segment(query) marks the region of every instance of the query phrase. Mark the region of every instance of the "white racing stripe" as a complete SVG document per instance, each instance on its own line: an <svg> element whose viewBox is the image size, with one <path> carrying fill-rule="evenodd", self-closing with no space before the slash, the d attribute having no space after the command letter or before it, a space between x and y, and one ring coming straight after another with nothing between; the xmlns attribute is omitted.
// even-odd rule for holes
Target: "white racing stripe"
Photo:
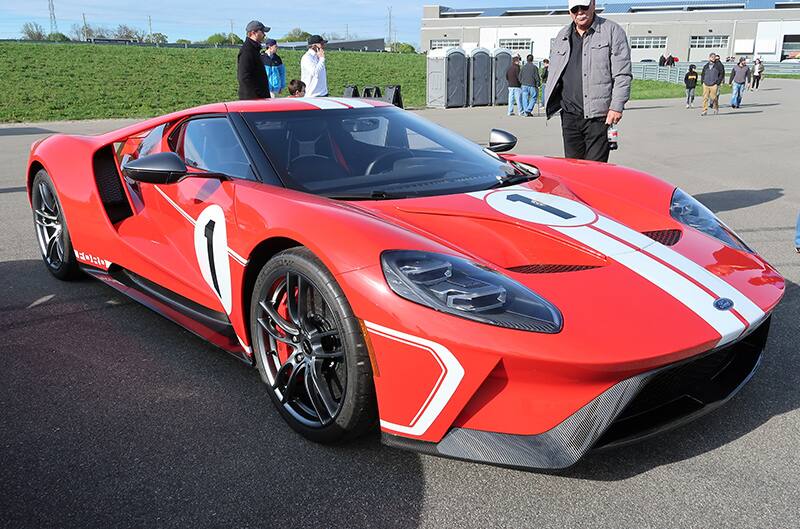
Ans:
<svg viewBox="0 0 800 529"><path fill-rule="evenodd" d="M646 236L610 219L600 217L595 225L602 230L642 249L690 277L718 296L731 299L734 303L733 309L744 317L751 325L761 320L765 314L757 305L728 283L705 268L668 247L654 241Z"/></svg>
<svg viewBox="0 0 800 529"><path fill-rule="evenodd" d="M304 97L302 98L295 98L294 101L298 101L306 103L316 107L317 108L322 110L345 109L349 108L347 106L341 103L326 98Z"/></svg>
<svg viewBox="0 0 800 529"><path fill-rule="evenodd" d="M641 252L625 252L626 245L591 227L557 228L555 229L563 234L607 255L614 255L613 259L633 272L647 280L680 302L714 328L722 336L717 346L723 345L738 338L745 329L745 325L732 312L718 310L713 305L716 298L682 275L647 255Z"/></svg>
<svg viewBox="0 0 800 529"><path fill-rule="evenodd" d="M455 392L464 374L464 369L449 349L438 343L382 326L365 320L365 325L370 332L390 339L428 351L434 358L442 369L442 373L426 399L409 425L402 425L383 420L379 421L382 427L400 433L417 436L423 435L439 415Z"/></svg>
<svg viewBox="0 0 800 529"><path fill-rule="evenodd" d="M347 105L353 108L375 108L375 106L364 101L356 98L349 98L329 97L328 100Z"/></svg>

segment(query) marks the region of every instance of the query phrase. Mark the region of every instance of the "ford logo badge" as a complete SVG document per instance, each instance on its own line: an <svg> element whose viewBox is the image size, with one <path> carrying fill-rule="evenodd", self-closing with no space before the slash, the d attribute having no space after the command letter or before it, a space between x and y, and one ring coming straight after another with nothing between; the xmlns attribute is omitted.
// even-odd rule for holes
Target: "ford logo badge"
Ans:
<svg viewBox="0 0 800 529"><path fill-rule="evenodd" d="M728 298L719 298L713 304L716 309L723 311L729 310L734 307L734 302Z"/></svg>

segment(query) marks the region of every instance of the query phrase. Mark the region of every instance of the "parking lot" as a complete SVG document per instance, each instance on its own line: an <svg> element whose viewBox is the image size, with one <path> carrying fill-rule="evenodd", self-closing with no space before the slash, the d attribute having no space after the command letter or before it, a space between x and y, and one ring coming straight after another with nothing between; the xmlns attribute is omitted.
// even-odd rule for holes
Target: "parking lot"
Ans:
<svg viewBox="0 0 800 529"><path fill-rule="evenodd" d="M57 282L41 263L24 189L24 175L29 146L36 138L55 132L98 133L119 127L133 120L0 125L0 457L0 527L437 527L683 527L800 528L800 357L800 257L793 249L794 224L800 207L798 148L800 80L767 79L758 93L747 92L740 111L723 106L719 115L702 117L677 99L631 102L620 126L620 150L611 153L611 162L638 168L677 184L706 204L787 278L787 292L774 317L769 343L760 370L742 392L719 410L695 422L633 446L593 454L563 474L539 474L431 457L380 446L376 434L344 447L323 447L304 440L287 427L272 405L255 371L97 281ZM505 107L419 111L423 116L479 142L487 142L490 127L505 129L519 136L517 152L562 155L559 119L505 117ZM654 313L652 325L663 324Z"/></svg>

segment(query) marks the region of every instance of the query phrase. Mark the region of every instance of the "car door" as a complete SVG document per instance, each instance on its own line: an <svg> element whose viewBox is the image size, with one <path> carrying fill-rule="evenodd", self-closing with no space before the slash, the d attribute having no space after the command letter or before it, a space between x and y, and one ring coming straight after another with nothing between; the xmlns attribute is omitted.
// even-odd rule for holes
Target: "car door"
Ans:
<svg viewBox="0 0 800 529"><path fill-rule="evenodd" d="M248 157L227 115L215 114L193 117L177 125L168 136L167 147L183 159L189 171L188 175L177 183L152 186L162 199L159 205L160 220L158 229L175 253L173 273L180 282L192 289L190 298L204 305L230 314L232 303L231 269L229 255L236 259L236 253L228 249L228 234L236 224L234 206L237 181L255 179Z"/></svg>

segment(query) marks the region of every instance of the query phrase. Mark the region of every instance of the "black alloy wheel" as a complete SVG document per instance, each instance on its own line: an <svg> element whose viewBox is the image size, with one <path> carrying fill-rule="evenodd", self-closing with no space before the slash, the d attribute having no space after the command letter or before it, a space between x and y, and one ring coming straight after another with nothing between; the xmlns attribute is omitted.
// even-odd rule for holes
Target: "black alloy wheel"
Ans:
<svg viewBox="0 0 800 529"><path fill-rule="evenodd" d="M43 260L51 274L60 279L64 280L71 279L79 275L78 263L74 253L64 217L62 207L50 178L46 171L40 170L34 178L31 191L31 200L36 234Z"/></svg>
<svg viewBox="0 0 800 529"><path fill-rule="evenodd" d="M352 313L346 299L330 273L312 253L304 248L293 248L277 255L264 266L256 282L251 303L250 322L251 335L259 371L278 410L293 428L314 441L328 443L338 442L361 434L375 423L376 411L371 366L359 323Z"/></svg>

